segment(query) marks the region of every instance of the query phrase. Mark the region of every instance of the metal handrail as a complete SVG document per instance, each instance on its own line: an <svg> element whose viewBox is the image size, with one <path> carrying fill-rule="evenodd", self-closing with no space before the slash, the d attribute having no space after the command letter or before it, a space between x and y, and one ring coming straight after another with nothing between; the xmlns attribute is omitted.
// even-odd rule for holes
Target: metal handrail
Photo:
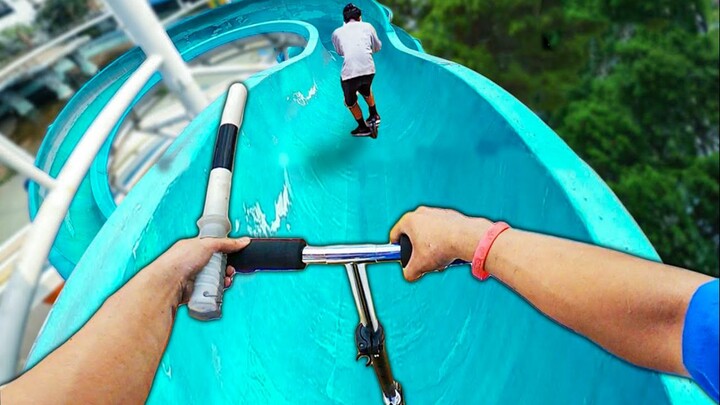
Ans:
<svg viewBox="0 0 720 405"><path fill-rule="evenodd" d="M29 178L47 189L52 189L55 184L55 180L45 172L35 166L31 156L21 148L16 145L0 133L0 161L19 173L24 176Z"/></svg>
<svg viewBox="0 0 720 405"><path fill-rule="evenodd" d="M23 246L20 258L0 302L0 346L0 381L6 381L14 377L23 333L35 290L44 264L56 237L57 233L81 182L87 173L92 162L109 135L135 98L161 66L164 59L158 55L150 55L121 87L110 102L106 105L86 131L85 135L79 142L56 179L56 185L45 198L27 236L27 242Z"/></svg>
<svg viewBox="0 0 720 405"><path fill-rule="evenodd" d="M206 108L209 102L192 75L188 67L161 23L160 22L147 1L106 0L106 4L126 32L143 51L147 55L153 54L162 56L163 63L160 69L162 75L165 80L165 85L177 96L184 107L193 117Z"/></svg>
<svg viewBox="0 0 720 405"><path fill-rule="evenodd" d="M90 28L112 17L112 13L105 13L84 23L57 37L23 55L9 64L0 69L0 78L6 77L11 73L16 70L35 57L45 51L89 28Z"/></svg>
<svg viewBox="0 0 720 405"><path fill-rule="evenodd" d="M106 12L85 22L58 36L20 56L7 65L0 67L0 80L5 79L10 79L12 74L19 70L25 64L37 56L48 50L88 29L93 27L104 21L113 18L112 12ZM168 16L160 22L164 25L168 25L206 5L205 0L197 0L190 4L181 3L184 5L178 11Z"/></svg>
<svg viewBox="0 0 720 405"><path fill-rule="evenodd" d="M147 3L139 0L105 0L110 11L75 28L42 46L37 48L0 70L0 77L10 74L32 58L49 48L113 16L117 19L120 25L145 53L147 58L122 86L90 125L66 162L57 178L53 179L46 173L37 168L13 145L0 149L15 168L50 190L28 231L14 271L0 298L0 356L0 383L12 379L15 375L25 325L46 260L65 216L81 182L86 175L99 150L133 101L155 73L160 71L167 86L176 93L192 117L207 106L207 101L164 29L163 26L201 7L204 2L200 0L186 6L161 22L157 19ZM12 252L14 260L18 252Z"/></svg>

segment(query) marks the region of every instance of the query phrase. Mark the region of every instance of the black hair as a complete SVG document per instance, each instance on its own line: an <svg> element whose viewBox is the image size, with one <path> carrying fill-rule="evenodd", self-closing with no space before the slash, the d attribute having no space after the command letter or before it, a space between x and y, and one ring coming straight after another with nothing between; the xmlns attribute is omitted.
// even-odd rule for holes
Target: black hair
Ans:
<svg viewBox="0 0 720 405"><path fill-rule="evenodd" d="M359 21L362 15L362 11L358 7L351 3L349 3L344 7L343 12L343 16L345 24L351 20Z"/></svg>

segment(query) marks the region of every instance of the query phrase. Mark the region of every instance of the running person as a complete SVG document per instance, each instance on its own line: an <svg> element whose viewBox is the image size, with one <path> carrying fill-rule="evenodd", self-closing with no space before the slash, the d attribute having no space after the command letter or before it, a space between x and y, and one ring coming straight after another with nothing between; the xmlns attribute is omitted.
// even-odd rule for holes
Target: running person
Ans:
<svg viewBox="0 0 720 405"><path fill-rule="evenodd" d="M344 25L333 32L332 41L337 53L344 58L341 74L341 83L344 95L345 103L358 123L358 127L350 132L355 136L366 136L371 134L371 130L367 125L358 102L357 92L364 97L368 105L370 114L368 121L380 122L380 116L378 115L371 87L375 72L375 66L372 54L379 51L382 45L373 26L368 23L362 22L362 11L353 4L347 4L343 11Z"/></svg>

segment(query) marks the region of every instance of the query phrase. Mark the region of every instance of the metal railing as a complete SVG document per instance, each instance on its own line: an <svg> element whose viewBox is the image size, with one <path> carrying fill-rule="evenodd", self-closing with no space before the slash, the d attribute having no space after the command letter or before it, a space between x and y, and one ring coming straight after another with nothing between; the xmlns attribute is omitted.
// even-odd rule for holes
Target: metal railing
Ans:
<svg viewBox="0 0 720 405"><path fill-rule="evenodd" d="M55 180L45 172L35 166L32 157L21 148L16 145L0 133L0 162L4 162L13 169L25 176L31 179L40 185L48 189L52 189L55 185Z"/></svg>
<svg viewBox="0 0 720 405"><path fill-rule="evenodd" d="M33 165L32 160L26 156L12 143L3 138L0 144L0 157L11 167L49 190L33 222L21 237L10 242L23 241L19 257L13 257L10 262L16 262L0 300L0 383L10 380L15 376L25 326L49 252L80 184L105 141L140 92L156 72L160 71L166 86L174 92L192 117L206 107L207 100L158 19L145 0L105 0L111 12L96 18L54 40L56 44L113 15L129 35L146 54L147 58L122 86L90 125L55 179ZM36 49L22 59L0 71L1 75L19 67L34 54L40 53L43 49ZM199 7L199 2L184 8L169 18L177 18Z"/></svg>
<svg viewBox="0 0 720 405"><path fill-rule="evenodd" d="M3 343L0 347L0 382L13 378L17 361L26 320L40 275L61 224L80 184L92 162L114 127L131 103L161 65L163 61L157 54L148 57L105 107L90 126L67 161L56 180L56 186L52 188L42 204L26 238L27 242L23 244L20 257L0 302L0 339Z"/></svg>
<svg viewBox="0 0 720 405"><path fill-rule="evenodd" d="M113 18L113 12L105 12L75 27L19 56L10 63L0 68L0 82L9 82L27 73L27 69L24 69L25 65L33 61L36 57L92 28L109 19ZM193 2L188 2L178 1L178 10L163 19L162 24L166 26L199 9L207 6L207 0L196 0Z"/></svg>
<svg viewBox="0 0 720 405"><path fill-rule="evenodd" d="M112 17L112 13L104 13L68 31L21 56L17 59L0 69L0 80L9 80L14 75L18 75L23 74L23 66L34 58L52 48L74 37L80 33Z"/></svg>
<svg viewBox="0 0 720 405"><path fill-rule="evenodd" d="M11 238L0 244L0 298L7 289L7 283L20 257L20 250L25 243L32 224L27 224L12 236ZM33 308L41 302L52 292L61 285L63 281L59 274L48 265L41 275L32 303Z"/></svg>
<svg viewBox="0 0 720 405"><path fill-rule="evenodd" d="M49 48L112 16L148 57L130 76L92 122L55 179L35 166L32 157L0 134L0 161L45 188L48 192L33 222L0 246L0 281L9 280L4 286L0 286L0 377L0 384L15 377L27 317L32 307L61 282L56 272L43 272L48 266L47 258L64 219L81 183L101 148L136 98L154 74L159 71L165 84L182 104L186 112L182 117L189 121L207 106L208 100L193 76L248 75L267 68L268 64L237 65L222 67L201 66L190 68L185 63L162 26L204 6L206 2L201 0L191 3L179 2L181 9L160 22L145 0L105 0L110 11L75 28L0 70L0 76L20 67L31 58ZM168 137L161 147L139 166L136 174L127 180L129 187L137 182L172 142L172 137Z"/></svg>

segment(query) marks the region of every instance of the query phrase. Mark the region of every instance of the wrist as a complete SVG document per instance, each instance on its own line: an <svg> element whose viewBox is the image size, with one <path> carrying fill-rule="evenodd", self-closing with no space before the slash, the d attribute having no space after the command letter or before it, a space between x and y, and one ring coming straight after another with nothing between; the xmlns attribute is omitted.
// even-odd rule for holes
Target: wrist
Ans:
<svg viewBox="0 0 720 405"><path fill-rule="evenodd" d="M462 223L458 230L453 235L455 238L453 243L455 256L457 258L467 262L472 262L475 251L481 239L492 225L492 222L483 218L475 218L467 217Z"/></svg>
<svg viewBox="0 0 720 405"><path fill-rule="evenodd" d="M493 224L482 237L477 246L472 263L472 275L482 281L486 281L491 275L491 274L486 267L487 261L494 244L501 234L510 229L510 226L506 223L501 221Z"/></svg>
<svg viewBox="0 0 720 405"><path fill-rule="evenodd" d="M520 234L518 230L513 228L510 228L498 236L488 254L485 264L485 270L498 279L503 279L502 275L503 269L508 267L507 259L512 256L507 252L513 249L513 246L518 246L516 239Z"/></svg>

